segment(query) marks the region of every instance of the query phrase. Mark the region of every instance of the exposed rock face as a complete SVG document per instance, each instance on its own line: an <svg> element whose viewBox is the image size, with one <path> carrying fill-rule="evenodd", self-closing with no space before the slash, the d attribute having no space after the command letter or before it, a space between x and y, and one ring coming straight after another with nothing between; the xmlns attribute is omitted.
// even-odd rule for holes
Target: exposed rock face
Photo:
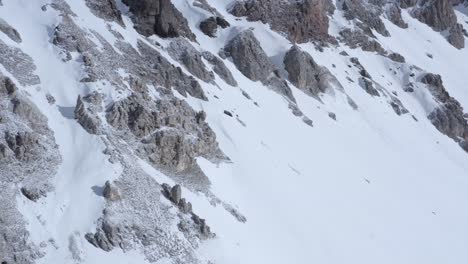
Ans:
<svg viewBox="0 0 468 264"><path fill-rule="evenodd" d="M214 76L213 72L207 70L205 65L202 59L201 53L196 50L186 39L180 38L171 42L168 48L168 51L172 58L178 61L185 66L187 70L195 76L206 82L211 82L214 80Z"/></svg>
<svg viewBox="0 0 468 264"><path fill-rule="evenodd" d="M213 54L209 52L205 51L206 52L202 52L202 57L206 60L211 64L213 65L213 71L220 77L228 84L232 86L238 86L237 82L232 75L232 74L228 68L227 68L222 60Z"/></svg>
<svg viewBox="0 0 468 264"><path fill-rule="evenodd" d="M447 37L448 42L458 49L461 49L465 47L465 39L463 26L461 24L457 23L450 29L448 39Z"/></svg>
<svg viewBox="0 0 468 264"><path fill-rule="evenodd" d="M0 62L7 71L11 74L23 85L30 85L39 84L41 79L33 72L36 70L36 66L30 56L24 53L21 49L14 47L9 46L0 39Z"/></svg>
<svg viewBox="0 0 468 264"><path fill-rule="evenodd" d="M449 0L430 0L426 1L421 1L419 6L413 10L412 15L419 20L424 23L428 25L437 31L441 31L445 30L454 26L457 22L456 16L452 6Z"/></svg>
<svg viewBox="0 0 468 264"><path fill-rule="evenodd" d="M400 4L401 8L407 8L415 6L418 2L418 0L400 0Z"/></svg>
<svg viewBox="0 0 468 264"><path fill-rule="evenodd" d="M134 15L133 20L135 24L135 29L141 34L147 36L155 34L163 38L170 37L185 37L195 42L196 37L191 31L188 25L188 22L172 3L171 0L123 0L124 3L129 6L130 10Z"/></svg>
<svg viewBox="0 0 468 264"><path fill-rule="evenodd" d="M272 73L275 68L269 58L263 50L258 41L251 30L247 30L240 33L229 42L223 50L232 58L234 63L240 72L253 81L261 81L266 80L268 76Z"/></svg>
<svg viewBox="0 0 468 264"><path fill-rule="evenodd" d="M186 75L180 68L173 65L155 49L140 40L137 43L138 51L132 46L125 42L117 41L114 46L118 49L119 53L115 51L114 47L96 32L91 35L81 30L67 14L63 14L62 22L55 28L53 43L62 49L65 55L64 60L71 60L71 52L78 52L83 56L83 60L86 72L89 76L81 81L88 82L93 82L102 79L111 81L114 86L118 89L127 89L126 80L113 69L118 68L123 69L132 76L137 76L142 85L152 85L159 89L163 87L166 94L170 89L174 89L181 94L185 96L189 95L206 101L206 96L197 80L191 76ZM95 42L88 40L93 37L98 39L103 48L98 47Z"/></svg>
<svg viewBox="0 0 468 264"><path fill-rule="evenodd" d="M119 189L115 184L108 181L106 181L103 191L103 195L107 200L112 202L117 201L121 199L121 194Z"/></svg>
<svg viewBox="0 0 468 264"><path fill-rule="evenodd" d="M361 22L357 24L367 33L372 34L367 28L373 29L384 36L390 36L384 24L380 18L380 16L383 12L380 6L374 5L366 0L345 0L343 3L342 8L345 12L345 17L349 20L357 19Z"/></svg>
<svg viewBox="0 0 468 264"><path fill-rule="evenodd" d="M405 63L405 59L401 54L397 53L392 53L388 55L388 58L396 62L403 63Z"/></svg>
<svg viewBox="0 0 468 264"><path fill-rule="evenodd" d="M238 70L248 78L254 81L260 81L271 88L273 90L285 96L292 101L295 102L292 92L286 82L280 78L276 68L262 48L259 42L255 37L251 30L245 30L237 35L225 46L224 51L226 55L231 57Z"/></svg>
<svg viewBox="0 0 468 264"><path fill-rule="evenodd" d="M321 0L287 1L249 0L237 1L230 10L230 13L238 17L246 16L249 21L259 21L270 24L271 28L277 31L283 32L288 35L288 39L294 42L303 43L309 41L332 41L332 39L328 34L328 19L327 14L334 11L334 7L331 1Z"/></svg>
<svg viewBox="0 0 468 264"><path fill-rule="evenodd" d="M199 26L202 32L207 35L211 37L216 37L216 33L218 29L218 26L224 29L225 28L229 27L230 25L224 18L220 17L216 17L212 16L202 21Z"/></svg>
<svg viewBox="0 0 468 264"><path fill-rule="evenodd" d="M26 198L32 201L36 201L43 197L54 188L49 183L56 171L61 159L53 134L47 126L47 119L40 112L15 85L11 79L4 77L0 72L0 188L2 192L0 196L0 203L2 207L0 214L0 260L13 263L31 264L42 255L39 250L34 244L29 242L29 234L26 228L26 224L16 206L17 195L22 193Z"/></svg>
<svg viewBox="0 0 468 264"><path fill-rule="evenodd" d="M373 82L369 79L365 77L360 77L359 80L359 84L366 92L372 96L380 96L379 92L377 90L374 86Z"/></svg>
<svg viewBox="0 0 468 264"><path fill-rule="evenodd" d="M201 156L214 161L226 158L219 149L215 134L205 121L205 116L203 112L196 113L185 101L175 98L158 100L155 102L137 94L133 94L127 98L115 103L108 109L107 116L108 123L119 131L126 133L130 131L133 136L129 135L124 139L132 142L136 149L136 154L147 160L159 168L171 174L187 175L179 179L184 182L188 182L200 189L206 188L210 183L196 163L195 158Z"/></svg>
<svg viewBox="0 0 468 264"><path fill-rule="evenodd" d="M468 123L464 116L463 109L459 102L454 98L449 95L444 86L440 75L428 73L421 78L421 82L427 85L429 90L439 104L440 106L434 109L428 116L428 117L436 128L442 133L448 136L458 142L463 146L468 139Z"/></svg>
<svg viewBox="0 0 468 264"><path fill-rule="evenodd" d="M285 68L288 73L289 80L300 89L312 96L317 97L321 93L323 93L330 89L329 78L334 76L324 67L317 65L311 56L311 55L306 52L301 50L298 46L295 45L285 54L284 61Z"/></svg>
<svg viewBox="0 0 468 264"><path fill-rule="evenodd" d="M0 31L2 32L9 37L9 38L18 43L21 43L22 41L21 37L17 30L10 25L4 20L0 18Z"/></svg>
<svg viewBox="0 0 468 264"><path fill-rule="evenodd" d="M360 48L365 51L372 52L376 52L381 55L385 55L387 53L379 43L373 39L369 37L360 30L352 30L347 28L339 32L340 36L340 41L342 41L351 48L355 49L356 48Z"/></svg>
<svg viewBox="0 0 468 264"><path fill-rule="evenodd" d="M117 7L115 0L86 0L86 4L90 9L94 15L103 19L107 21L114 22L116 22L122 26L124 26L123 19L122 21L121 13Z"/></svg>
<svg viewBox="0 0 468 264"><path fill-rule="evenodd" d="M385 14L388 19L393 23L398 26L402 28L408 28L408 24L404 21L401 14L401 10L397 3L389 3L389 4L385 6Z"/></svg>
<svg viewBox="0 0 468 264"><path fill-rule="evenodd" d="M87 107L80 96L79 96L77 100L76 106L74 112L75 118L82 127L87 131L92 134L98 134L101 123L100 119L95 116L95 112L91 107ZM88 97L82 98L90 103L92 98L99 100L93 102L96 107L100 107L101 99L99 94L95 93L87 96Z"/></svg>

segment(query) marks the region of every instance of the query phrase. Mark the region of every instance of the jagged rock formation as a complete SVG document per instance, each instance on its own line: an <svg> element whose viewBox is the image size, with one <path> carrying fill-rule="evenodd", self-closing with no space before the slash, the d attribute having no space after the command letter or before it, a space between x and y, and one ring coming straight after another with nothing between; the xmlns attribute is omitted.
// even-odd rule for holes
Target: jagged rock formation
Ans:
<svg viewBox="0 0 468 264"><path fill-rule="evenodd" d="M102 109L102 100L101 95L97 93L92 94L88 95L82 99L79 95L74 112L75 118L80 125L87 131L92 134L98 134L101 123L100 119L95 116L97 112ZM88 103L92 105L89 108L87 105ZM99 109L92 109L97 108Z"/></svg>
<svg viewBox="0 0 468 264"><path fill-rule="evenodd" d="M141 34L147 36L155 34L163 38L172 37L185 37L193 41L196 39L195 35L191 32L186 19L176 8L172 3L171 0L123 0L124 3L129 6L130 10L134 16L132 17L135 25L135 29Z"/></svg>
<svg viewBox="0 0 468 264"><path fill-rule="evenodd" d="M440 31L449 30L449 34L447 40L454 46L459 49L463 48L464 46L463 26L457 23L457 18L455 13L453 9L451 1L447 0L430 0L428 1L420 1L416 7L411 11L412 15L420 21L430 26L436 31Z"/></svg>
<svg viewBox="0 0 468 264"><path fill-rule="evenodd" d="M370 29L373 29L384 36L390 36L384 24L380 18L380 16L383 12L380 6L372 4L366 0L344 0L341 8L345 11L345 17L349 20L355 19L359 20L358 26L364 30L368 34L372 36Z"/></svg>
<svg viewBox="0 0 468 264"><path fill-rule="evenodd" d="M231 57L234 63L240 72L253 81L260 81L272 89L288 98L294 102L295 100L289 87L285 81L280 79L279 75L275 73L276 68L271 61L262 48L251 30L245 30L237 35L227 43L223 50L224 54Z"/></svg>
<svg viewBox="0 0 468 264"><path fill-rule="evenodd" d="M294 45L285 55L284 60L285 69L288 73L289 80L297 87L306 93L312 96L317 97L320 93L324 93L331 89L330 81L338 82L334 76L324 67L317 65L310 54L301 50L298 46Z"/></svg>
<svg viewBox="0 0 468 264"><path fill-rule="evenodd" d="M375 40L371 38L364 34L362 30L354 30L347 28L339 32L340 36L339 40L343 42L351 48L355 49L356 48L360 48L365 51L372 52L376 52L381 55L385 55L387 53L385 49Z"/></svg>
<svg viewBox="0 0 468 264"><path fill-rule="evenodd" d="M183 64L188 71L195 76L206 82L210 82L214 81L214 76L213 72L207 70L205 65L202 59L201 53L196 50L187 40L182 38L178 38L169 44L168 51L171 57Z"/></svg>
<svg viewBox="0 0 468 264"><path fill-rule="evenodd" d="M401 10L397 3L389 3L384 7L385 11L385 15L391 22L400 27L406 29L404 28L408 28L408 24L404 21L401 14Z"/></svg>
<svg viewBox="0 0 468 264"><path fill-rule="evenodd" d="M187 76L181 69L174 66L163 56L156 50L140 40L138 42L138 51L126 42L120 41L115 45L119 52L101 36L97 32L93 32L92 36L80 30L70 17L70 14L64 13L62 21L55 29L53 43L59 47L64 51L64 60L71 60L70 52L78 52L83 56L83 60L88 77L84 78L82 82L94 82L100 79L110 80L118 88L123 89L127 88L124 78L113 69L117 68L121 68L133 76L138 76L141 83L165 88L164 90L170 89L174 89L184 96L188 94L194 97L206 100L206 97L197 80L191 76ZM105 48L100 48L93 42L88 39L95 36Z"/></svg>
<svg viewBox="0 0 468 264"><path fill-rule="evenodd" d="M251 30L246 30L237 35L225 46L224 51L232 58L234 63L241 73L253 81L265 81L273 71L275 67L274 66L262 48Z"/></svg>
<svg viewBox="0 0 468 264"><path fill-rule="evenodd" d="M10 25L4 20L0 18L0 31L2 32L6 35L12 40L18 43L21 43L22 41L21 37L17 30Z"/></svg>
<svg viewBox="0 0 468 264"><path fill-rule="evenodd" d="M463 108L457 100L449 95L444 86L441 76L429 73L427 73L421 77L420 81L425 84L440 106L435 108L428 116L434 126L442 133L448 136L458 142L468 151L465 143L468 139L468 124L463 112Z"/></svg>
<svg viewBox="0 0 468 264"><path fill-rule="evenodd" d="M286 1L250 0L244 1L237 1L229 11L235 16L240 17L246 16L249 21L260 21L264 23L268 23L274 30L286 33L290 41L302 43L309 41L334 41L328 34L328 13L333 13L334 7L330 1L322 0Z"/></svg>
<svg viewBox="0 0 468 264"><path fill-rule="evenodd" d="M15 83L10 79L0 75L0 184L2 191L0 198L2 209L0 215L0 259L9 263L22 263L26 264L33 263L35 259L40 257L41 253L37 246L29 242L29 234L22 216L18 211L16 204L16 196L21 193L29 200L36 201L45 196L54 187L50 185L50 178L55 174L57 167L61 160L53 135L47 125L47 120L33 104L16 87Z"/></svg>
<svg viewBox="0 0 468 264"><path fill-rule="evenodd" d="M461 49L465 47L465 34L463 26L461 24L457 23L449 30L449 34L447 38L448 42L458 49Z"/></svg>
<svg viewBox="0 0 468 264"><path fill-rule="evenodd" d="M159 168L174 174L184 175L180 180L201 190L205 189L210 184L196 163L195 158L201 156L211 160L225 159L217 144L215 135L205 121L205 114L201 112L197 113L185 102L175 98L152 101L137 94L132 95L114 104L107 111L107 122L117 130L124 132L129 131L133 135L126 140L138 140L136 147L137 154L149 161Z"/></svg>
<svg viewBox="0 0 468 264"><path fill-rule="evenodd" d="M218 29L218 27L225 28L229 27L230 25L224 18L220 17L216 17L212 16L202 21L199 26L201 31L205 34L211 37L216 37L216 33Z"/></svg>
<svg viewBox="0 0 468 264"><path fill-rule="evenodd" d="M412 11L412 15L419 20L424 23L430 26L437 31L442 31L454 26L457 22L456 16L449 0L430 0L420 2L418 7Z"/></svg>
<svg viewBox="0 0 468 264"><path fill-rule="evenodd" d="M209 62L213 67L213 71L228 84L232 86L238 86L237 82L232 75L232 74L228 68L227 68L222 60L213 54L209 52L206 51L201 54L203 58Z"/></svg>
<svg viewBox="0 0 468 264"><path fill-rule="evenodd" d="M125 26L122 19L121 13L116 4L115 0L86 0L86 4L90 9L93 13L95 15L107 21L114 22L116 22L122 26Z"/></svg>

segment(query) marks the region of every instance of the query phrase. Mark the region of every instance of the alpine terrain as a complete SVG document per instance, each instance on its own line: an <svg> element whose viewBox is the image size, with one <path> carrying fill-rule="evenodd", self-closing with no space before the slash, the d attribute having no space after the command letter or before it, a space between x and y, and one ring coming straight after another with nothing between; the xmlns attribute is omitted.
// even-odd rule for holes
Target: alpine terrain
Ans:
<svg viewBox="0 0 468 264"><path fill-rule="evenodd" d="M468 1L460 0L0 0L0 264L285 264L468 264L468 76Z"/></svg>

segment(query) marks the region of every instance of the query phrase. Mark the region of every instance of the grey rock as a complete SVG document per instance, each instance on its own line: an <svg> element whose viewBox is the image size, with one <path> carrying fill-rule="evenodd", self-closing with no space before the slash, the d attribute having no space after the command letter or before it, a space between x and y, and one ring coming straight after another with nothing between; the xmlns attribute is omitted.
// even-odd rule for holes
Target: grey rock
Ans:
<svg viewBox="0 0 468 264"><path fill-rule="evenodd" d="M468 140L468 125L467 121L464 117L463 109L459 102L455 98L451 97L444 87L441 76L429 73L427 73L419 80L425 84L431 93L439 104L439 107L435 108L428 116L434 126L442 133L448 136L458 142L462 142Z"/></svg>
<svg viewBox="0 0 468 264"><path fill-rule="evenodd" d="M235 16L240 17L246 16L249 21L259 21L269 24L273 30L279 31L287 34L289 40L293 42L303 43L309 41L333 42L334 40L328 33L328 14L333 13L334 7L330 1L322 0L286 1L252 0L247 0L243 1L236 1L228 11Z"/></svg>
<svg viewBox="0 0 468 264"><path fill-rule="evenodd" d="M400 7L403 8L409 8L415 6L418 2L420 0L402 0L398 1L400 2Z"/></svg>
<svg viewBox="0 0 468 264"><path fill-rule="evenodd" d="M465 47L465 39L463 26L461 24L457 23L449 30L449 35L447 39L450 44L451 44L458 49L461 49Z"/></svg>
<svg viewBox="0 0 468 264"><path fill-rule="evenodd" d="M372 79L372 77L371 76L360 62L358 58L356 57L352 57L351 59L350 57L350 62L352 62L355 67L359 70L359 74L363 77L370 79Z"/></svg>
<svg viewBox="0 0 468 264"><path fill-rule="evenodd" d="M331 73L324 67L318 65L313 59L311 55L306 52L301 50L298 46L294 45L285 55L283 62L288 75L289 80L297 87L309 95L316 97L321 93L325 93L331 87L324 75L331 75Z"/></svg>
<svg viewBox="0 0 468 264"><path fill-rule="evenodd" d="M344 11L345 18L349 20L353 20L355 19L359 20L358 26L362 28L367 33L372 36L370 29L374 29L379 33L384 36L389 36L389 33L386 28L380 17L383 12L379 5L374 5L366 0L343 0L342 8Z"/></svg>
<svg viewBox="0 0 468 264"><path fill-rule="evenodd" d="M132 12L134 16L132 18L135 25L135 29L141 34L147 36L155 34L163 38L172 37L185 37L193 41L197 40L195 36L191 31L187 21L180 11L172 4L171 0L123 0L124 3L129 6L130 12Z"/></svg>
<svg viewBox="0 0 468 264"><path fill-rule="evenodd" d="M262 81L266 80L275 68L251 30L245 30L237 35L225 45L224 51L227 52L240 72L253 81Z"/></svg>
<svg viewBox="0 0 468 264"><path fill-rule="evenodd" d="M12 40L18 43L21 43L22 41L21 37L17 30L10 25L4 20L0 18L0 31L2 32L6 35Z"/></svg>
<svg viewBox="0 0 468 264"><path fill-rule="evenodd" d="M99 134L99 130L101 123L100 119L94 114L92 110L87 107L80 96L78 96L77 101L74 112L74 116L77 121L88 133L93 134Z"/></svg>
<svg viewBox="0 0 468 264"><path fill-rule="evenodd" d="M16 78L21 85L34 85L40 83L40 78L33 72L36 70L36 66L30 56L24 53L21 49L14 47L9 46L0 39L0 62L6 70Z"/></svg>
<svg viewBox="0 0 468 264"><path fill-rule="evenodd" d="M369 79L365 77L360 77L359 80L359 84L366 92L372 96L380 96L380 95L376 88L375 88L373 83L372 80Z"/></svg>
<svg viewBox="0 0 468 264"><path fill-rule="evenodd" d="M267 80L263 81L264 84L274 91L284 96L292 102L295 103L296 101L294 97L291 89L285 80L281 79L281 78L274 74L272 74Z"/></svg>
<svg viewBox="0 0 468 264"><path fill-rule="evenodd" d="M178 205L181 199L182 195L182 190L180 185L177 184L173 186L171 190L171 201Z"/></svg>
<svg viewBox="0 0 468 264"><path fill-rule="evenodd" d="M385 49L379 44L376 40L369 38L369 36L363 33L362 30L352 30L347 28L339 32L340 36L340 40L353 49L360 48L365 51L372 52L376 52L381 55L385 55L386 53Z"/></svg>
<svg viewBox="0 0 468 264"><path fill-rule="evenodd" d="M86 0L86 4L90 9L94 15L107 21L114 22L116 22L122 26L125 27L125 26L122 19L121 13L118 8L116 3L115 0Z"/></svg>
<svg viewBox="0 0 468 264"><path fill-rule="evenodd" d="M201 53L196 50L187 40L182 38L178 38L169 44L168 51L172 58L178 61L185 66L187 70L195 76L206 82L211 82L214 80L214 76L213 72L207 70L205 65L202 59Z"/></svg>
<svg viewBox="0 0 468 264"><path fill-rule="evenodd" d="M401 14L401 10L397 3L389 3L389 4L385 6L385 14L388 19L393 23L398 26L405 29L408 28L408 24L404 21Z"/></svg>
<svg viewBox="0 0 468 264"><path fill-rule="evenodd" d="M23 195L30 200L35 202L41 198L41 197L45 197L46 195L44 191L44 190L32 187L33 188L23 187L20 190Z"/></svg>
<svg viewBox="0 0 468 264"><path fill-rule="evenodd" d="M201 31L205 34L210 37L216 37L216 34L218 26L215 17L210 17L200 22L199 26Z"/></svg>
<svg viewBox="0 0 468 264"><path fill-rule="evenodd" d="M397 53L390 53L387 57L393 61L400 63L405 63L405 59L401 54Z"/></svg>
<svg viewBox="0 0 468 264"><path fill-rule="evenodd" d="M114 184L109 181L106 181L105 184L103 191L103 195L108 201L112 201L111 202L120 200L122 198L121 195L119 188Z"/></svg>
<svg viewBox="0 0 468 264"><path fill-rule="evenodd" d="M420 21L428 25L437 31L442 31L450 28L457 23L457 19L455 13L451 4L449 0L428 0L426 1L420 1L417 7L412 10L411 14Z"/></svg>
<svg viewBox="0 0 468 264"><path fill-rule="evenodd" d="M225 65L223 61L213 54L209 52L205 51L203 52L202 53L202 57L206 60L211 64L213 65L213 71L220 77L228 84L232 86L238 86L237 82L232 75L230 71Z"/></svg>

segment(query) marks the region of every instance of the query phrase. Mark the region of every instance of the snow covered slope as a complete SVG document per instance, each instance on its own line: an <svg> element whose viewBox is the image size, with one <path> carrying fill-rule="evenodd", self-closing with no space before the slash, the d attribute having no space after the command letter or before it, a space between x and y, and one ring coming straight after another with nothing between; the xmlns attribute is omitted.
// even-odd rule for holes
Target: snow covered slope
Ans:
<svg viewBox="0 0 468 264"><path fill-rule="evenodd" d="M258 1L212 0L2 0L0 6L0 187L0 262L5 263L272 263L400 263L468 263L468 127L463 108L468 108L468 49L454 47L457 25L466 26L468 13L463 1L382 1L352 0ZM455 20L443 30L430 21L433 6L454 12ZM297 15L303 23L292 28L287 24L298 18L269 15L272 10L283 16L309 9ZM395 22L395 5L406 27ZM305 31L295 32L296 27L323 26Z"/></svg>

